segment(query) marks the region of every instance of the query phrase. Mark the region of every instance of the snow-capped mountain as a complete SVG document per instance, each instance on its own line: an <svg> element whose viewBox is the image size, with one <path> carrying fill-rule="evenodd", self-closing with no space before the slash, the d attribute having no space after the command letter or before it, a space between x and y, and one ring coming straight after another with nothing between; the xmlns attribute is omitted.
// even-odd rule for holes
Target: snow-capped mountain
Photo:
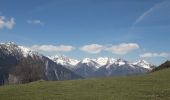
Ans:
<svg viewBox="0 0 170 100"><path fill-rule="evenodd" d="M114 64L120 66L125 65L126 63L132 66L138 66L148 69L152 69L151 65L152 66L155 66L151 64L144 60L139 60L135 62L129 62L121 59L117 59L105 57L99 57L95 59L85 58L82 60L78 60L66 57L66 56L63 55L59 56L58 55L49 57L49 58L58 64L60 64L64 66L71 67L71 69L78 68L76 67L78 63L87 64L87 66L92 66L96 68L97 69L103 66L107 65L107 67L110 65Z"/></svg>
<svg viewBox="0 0 170 100"><path fill-rule="evenodd" d="M154 65L147 62L148 61L142 60L141 60L131 63L133 65L142 67L147 69L152 70Z"/></svg>
<svg viewBox="0 0 170 100"><path fill-rule="evenodd" d="M105 57L99 57L95 59L92 59L92 60L100 65L98 68L107 64L110 64L115 62L116 60L116 59Z"/></svg>
<svg viewBox="0 0 170 100"><path fill-rule="evenodd" d="M72 59L67 57L63 55L60 56L56 55L54 56L49 56L49 58L58 64L62 65L71 70L75 67L74 66L78 64L80 62L78 60Z"/></svg>
<svg viewBox="0 0 170 100"><path fill-rule="evenodd" d="M44 56L39 54L39 53L32 51L27 48L23 46L19 46L12 42L8 42L10 43L0 43L0 85L6 83L26 83L42 79L45 80L62 80L71 79L82 78L78 75L77 75L68 69L64 67L61 65L55 63L55 62Z"/></svg>
<svg viewBox="0 0 170 100"><path fill-rule="evenodd" d="M113 63L108 64L101 67L96 71L94 75L95 77L104 76L123 76L128 75L139 74L143 74L148 72L152 70L153 66L153 65L146 62L147 61L141 60L133 63L123 60L119 59L117 60Z"/></svg>
<svg viewBox="0 0 170 100"><path fill-rule="evenodd" d="M74 68L73 70L75 73L84 77L91 77L93 74L100 66L99 64L91 59L87 58L85 58L79 62Z"/></svg>
<svg viewBox="0 0 170 100"><path fill-rule="evenodd" d="M135 62L129 62L121 59L117 59L105 57L100 57L95 59L85 58L82 60L81 61L75 60L73 60L77 62L71 65L69 61L71 60L69 58L64 56L64 60L63 57L62 57L56 56L57 59L53 59L56 63L63 62L65 63L59 63L64 66L70 69L79 75L83 76L84 77L90 77L107 76L118 76L134 74L140 74L147 73L147 72L152 70L154 65L151 64L144 60L140 60Z"/></svg>
<svg viewBox="0 0 170 100"><path fill-rule="evenodd" d="M38 53L36 52L34 52L25 47L16 45L14 42L9 42L7 43L0 43L0 49L5 51L3 51L3 52L8 55L18 56L23 57L31 56L38 55Z"/></svg>
<svg viewBox="0 0 170 100"><path fill-rule="evenodd" d="M88 58L84 58L83 60L78 63L80 64L84 64L88 66L93 66L95 70L96 69L100 67L100 66L102 66L93 59ZM78 68L77 66L76 68ZM81 66L80 65L80 67L81 67Z"/></svg>

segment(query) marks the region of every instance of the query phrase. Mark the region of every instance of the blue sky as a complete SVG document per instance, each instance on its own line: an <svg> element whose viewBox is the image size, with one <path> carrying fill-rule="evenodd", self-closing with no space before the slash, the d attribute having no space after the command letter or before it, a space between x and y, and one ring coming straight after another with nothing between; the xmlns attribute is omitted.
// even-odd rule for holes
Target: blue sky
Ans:
<svg viewBox="0 0 170 100"><path fill-rule="evenodd" d="M62 54L74 58L82 59L82 58L86 57L95 58L93 57L105 56L117 58L122 58L131 61L139 59L145 59L155 64L160 64L166 60L170 59L170 45L169 47L170 39L170 0L0 0L0 42L5 42L12 41L17 43L17 44L25 46L38 51L46 55L51 55Z"/></svg>

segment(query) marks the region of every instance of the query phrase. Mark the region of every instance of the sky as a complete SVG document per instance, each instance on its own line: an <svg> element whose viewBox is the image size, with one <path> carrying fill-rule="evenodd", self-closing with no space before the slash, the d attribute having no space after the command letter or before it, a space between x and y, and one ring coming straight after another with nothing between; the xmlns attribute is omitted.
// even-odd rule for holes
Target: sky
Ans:
<svg viewBox="0 0 170 100"><path fill-rule="evenodd" d="M169 47L170 39L170 0L0 0L0 42L15 42L16 44L24 46L41 53L47 56L58 55L65 55L69 57L78 59L82 59L86 57L92 58L101 57L106 57L121 58L130 61L134 61L140 59L144 59L154 64L159 65L165 61L170 59L170 45Z"/></svg>

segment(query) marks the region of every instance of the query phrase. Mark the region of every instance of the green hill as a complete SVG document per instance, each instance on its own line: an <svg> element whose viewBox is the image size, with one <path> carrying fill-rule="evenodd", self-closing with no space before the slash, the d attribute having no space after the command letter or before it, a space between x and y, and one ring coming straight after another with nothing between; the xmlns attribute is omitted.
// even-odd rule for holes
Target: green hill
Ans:
<svg viewBox="0 0 170 100"><path fill-rule="evenodd" d="M170 68L169 68L149 74L141 76L133 76L117 78L107 78L93 79L81 80L61 81L47 81L40 81L27 84L15 85L11 85L1 86L0 89L0 100L170 100Z"/></svg>
<svg viewBox="0 0 170 100"><path fill-rule="evenodd" d="M156 71L165 69L170 68L170 61L166 61L166 62L162 64L154 69L153 68L153 72Z"/></svg>

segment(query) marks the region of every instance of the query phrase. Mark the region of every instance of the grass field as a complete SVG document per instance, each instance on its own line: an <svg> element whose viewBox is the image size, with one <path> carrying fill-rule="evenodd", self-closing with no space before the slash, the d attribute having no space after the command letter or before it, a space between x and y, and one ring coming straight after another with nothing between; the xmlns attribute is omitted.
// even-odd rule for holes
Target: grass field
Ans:
<svg viewBox="0 0 170 100"><path fill-rule="evenodd" d="M141 76L133 76L117 78L108 78L90 79L82 80L60 81L50 82L44 81L40 81L27 84L17 85L11 85L1 86L0 89L0 100L170 100L170 69L165 69L167 70L164 70Z"/></svg>

